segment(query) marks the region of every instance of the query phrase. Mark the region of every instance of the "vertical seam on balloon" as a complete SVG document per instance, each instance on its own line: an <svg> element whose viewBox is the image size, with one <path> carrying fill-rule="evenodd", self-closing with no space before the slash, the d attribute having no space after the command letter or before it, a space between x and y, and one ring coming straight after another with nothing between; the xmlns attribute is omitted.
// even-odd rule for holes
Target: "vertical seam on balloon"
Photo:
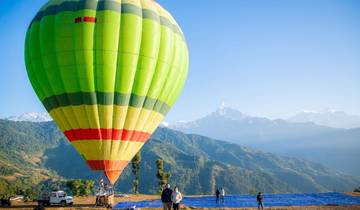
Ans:
<svg viewBox="0 0 360 210"><path fill-rule="evenodd" d="M98 116L97 117L99 125L98 132L101 140L100 141L99 147L98 149L99 153L102 153L103 149L102 133L101 130L102 124L100 118L99 106L98 102L97 85L97 70L98 72L97 65L97 58L96 54L97 54L96 46L97 38L96 40L97 28L97 24L94 24L93 41L93 65L94 75L93 73L94 79L94 83L95 93L97 112ZM98 6L98 0L96 0L96 9ZM95 19L97 16L97 10L95 10ZM105 169L105 163L103 160L104 167Z"/></svg>
<svg viewBox="0 0 360 210"><path fill-rule="evenodd" d="M175 68L178 69L180 72L180 74L178 78L177 77L174 83L174 87L177 87L182 80L184 70L181 68L180 67L180 66L183 61L184 51L183 53L183 49L181 46L180 56L182 56L180 60L180 65L177 67ZM173 94L175 93L177 88L173 88L175 89L170 90L165 98L167 99L164 101L168 101L172 95Z"/></svg>
<svg viewBox="0 0 360 210"><path fill-rule="evenodd" d="M162 27L160 23L159 24L159 31L156 31L160 34L159 38L159 42L158 46L155 46L158 48L156 56L154 59L155 59L156 63L155 63L153 72L151 76L151 81L147 90L145 96L147 96L151 88L154 78L157 68L157 66L160 50L161 49ZM142 103L139 116L142 116L145 110L144 106L147 101L148 97L145 97L144 101ZM153 114L152 113L151 111L150 113L145 120L144 118L143 120L145 126L145 123L154 123L150 121L150 122L148 121L149 117ZM139 120L139 118L137 118L134 129L138 127L139 123L141 123ZM156 6L154 6L156 9L158 13L159 13ZM159 14L158 16L160 18ZM142 130L144 127L143 125L143 127ZM133 133L132 136L133 138Z"/></svg>
<svg viewBox="0 0 360 210"><path fill-rule="evenodd" d="M95 68L94 64L95 60L94 52L94 47L95 43L94 36L96 28L96 24L94 24L93 33L93 37L92 41L93 43L92 47L93 49L88 51L91 52L92 52L92 75L93 78L91 78L94 84L94 95L95 103L91 107L93 114L92 112L92 116L96 122L95 123L97 127L94 128L99 130L98 131L99 136L101 136L102 135L100 129L101 124L100 123L99 112L97 96L97 92L95 76ZM77 9L73 12L75 13L81 10L83 10L81 7L81 1L77 1L76 3L77 3L76 7ZM88 111L86 108L87 115L89 115ZM92 93L93 92L89 92L90 96ZM101 149L97 148L99 152ZM79 26L82 27L84 26ZM96 13L96 11L94 12ZM96 14L95 15L96 18ZM83 35L82 33L81 35ZM85 52L85 49L84 50Z"/></svg>
<svg viewBox="0 0 360 210"><path fill-rule="evenodd" d="M175 58L177 54L181 54L179 55L180 57L183 50L181 48L180 50L178 46L177 46L179 42L177 39L178 39L175 34L174 37L175 39L174 46L175 44L174 49L175 53L174 54L174 59L173 64L172 62L172 67L171 69L176 72L176 70L180 70L178 66L175 66L179 64L175 63L174 62L175 62ZM167 95L162 95L159 97L164 96L164 99L165 103L168 103L168 97L171 91L170 89L168 93L165 92L163 93ZM168 80L164 86L165 87L167 86L170 81ZM162 110L164 108L164 104L160 104ZM174 87L177 87L175 86L178 84L174 83ZM178 62L181 62L181 58L180 61ZM177 88L173 88L175 89ZM169 76L170 78L170 75Z"/></svg>
<svg viewBox="0 0 360 210"><path fill-rule="evenodd" d="M59 82L60 82L62 86L64 91L67 92L65 84L64 84L62 75L60 71L58 58L59 58L57 54L55 53L55 59L56 61L58 74L60 78L59 77ZM56 52L58 51L56 43L56 37L57 39L56 32L57 28L56 23L56 18L59 16L53 16L55 17L51 20L53 21L52 23L54 35L53 34L54 40L53 39L54 43L55 52ZM80 123L78 121L72 106L71 105L72 116L74 116L75 120L75 122L78 128L80 128ZM65 119L67 120L66 115L63 109L61 109L61 111L63 114ZM66 94L67 97L70 102L70 97ZM59 100L58 103L60 104ZM71 128L71 123L70 126ZM55 92L54 93L55 95Z"/></svg>
<svg viewBox="0 0 360 210"><path fill-rule="evenodd" d="M41 20L39 24L39 38L38 36L39 40L39 46L37 47L39 47L41 62L43 67L45 78L46 76L47 81L50 81L47 73L44 67L43 58L42 60L41 44L42 46L41 39L41 29L43 20ZM49 86L47 87L51 90L52 94L56 94L55 93L53 89L53 88L49 82L48 84ZM62 118L65 120L69 127L71 127L71 124L67 121L66 117ZM60 101L56 100L58 104L60 103L58 102ZM61 111L62 113L62 110Z"/></svg>
<svg viewBox="0 0 360 210"><path fill-rule="evenodd" d="M162 43L162 27L161 22L159 23L160 27L160 36L159 47L156 61L157 61L154 68L155 68L154 72L152 76L152 79L146 94L144 95L147 96L153 85L154 79L155 74L156 76L156 71L158 67L158 63L160 62L158 59ZM144 129L147 123L154 123L154 119L152 119L156 117L156 114L153 114L152 112L147 116L146 120L144 119L145 122L142 127L141 130L145 130ZM157 98L158 97L154 97L155 101L151 110L154 110L155 104L156 106ZM146 97L143 103L142 107L144 107L145 102L146 104L147 97ZM157 11L159 15L160 13L160 11L159 11L157 6L155 6L155 7ZM144 108L142 108L141 111L140 115L141 115L142 111L143 113ZM135 127L137 127L137 124L139 123L136 123ZM160 16L159 17L160 19Z"/></svg>
<svg viewBox="0 0 360 210"><path fill-rule="evenodd" d="M113 92L112 96L112 104L109 105L110 109L111 109L110 111L106 108L104 109L105 117L104 115L105 121L110 120L111 120L111 123L108 124L111 125L111 137L110 146L107 146L108 151L105 151L105 153L109 153L109 157L111 157L112 153L112 147L113 143L112 138L113 132L112 132L114 109L114 99L115 94ZM102 45L104 46L101 46L102 50L102 56L105 51L104 49L105 43L103 40L106 38L104 34L105 29L106 25L105 21L107 21L105 17L106 17L105 12L106 14L106 10L103 10L103 19L102 21L103 25L101 33L103 34L102 39ZM100 7L99 1L98 0L97 3L96 12L100 11L99 5ZM108 112L110 112L111 110L111 117L109 120L108 116ZM114 79L114 87L115 89L116 76ZM115 65L115 76L116 74L116 69L117 67ZM105 8L106 1L103 1ZM106 127L104 126L103 128L107 128L107 125ZM103 155L106 156L106 154ZM109 56L111 55L106 55ZM103 69L104 71L104 66ZM105 131L108 132L110 131ZM114 92L116 91L112 91ZM104 107L106 107L105 105Z"/></svg>
<svg viewBox="0 0 360 210"><path fill-rule="evenodd" d="M76 47L75 40L75 30L72 30L73 35L72 37L74 45L74 57L76 72L78 73L75 73L79 76L77 64L76 55L76 50L75 45ZM70 105L71 109L73 113L73 116L77 122L77 117L74 112L73 107L73 105ZM81 150L82 152L81 145L79 149L76 148L76 149L79 153L82 157L83 156L83 152L82 154ZM67 91L64 92L67 94L65 94L68 99L70 99L70 98L67 93L69 92ZM79 83L79 89L81 89L81 85ZM79 129L81 129L80 123L78 123L79 125ZM65 90L65 86L64 84L64 88ZM76 138L76 134L74 134L75 136ZM72 13L74 13L73 11Z"/></svg>
<svg viewBox="0 0 360 210"><path fill-rule="evenodd" d="M118 36L116 37L118 40L118 42L116 54L116 61L115 72L115 76L114 81L115 79L114 86L114 102L115 102L115 95L116 91L118 74L119 58L119 57L120 39L122 27L122 16L121 12L120 12L119 17L119 23ZM118 111L113 109L113 116L112 124L111 128L114 129L114 123L116 120L115 118L118 113L116 112ZM115 145L118 148L114 148L111 152L116 152L118 155L119 151L120 145L122 143L119 143ZM111 149L113 146L113 142L111 142ZM120 11L121 11L122 7L121 9L122 5L121 3L120 6ZM113 106L114 108L115 103L114 103L113 102ZM112 137L113 135L113 130L112 132Z"/></svg>
<svg viewBox="0 0 360 210"><path fill-rule="evenodd" d="M39 85L35 83L37 81L34 81L33 77L30 76L33 75L32 70L32 66L31 59L29 59L29 46L28 48L29 42L29 36L30 32L28 31L27 30L25 41L25 62L27 74L30 82L33 88L36 89L35 91L38 97L38 98L42 98L38 95L42 95L42 94L38 92L43 92L37 88L35 87Z"/></svg>
<svg viewBox="0 0 360 210"><path fill-rule="evenodd" d="M35 68L33 63L31 57L32 54L30 50L28 50L29 55L32 69L34 70ZM39 80L38 82L37 73L36 75L35 70L33 74L33 79L35 79L38 84L40 84ZM32 31L30 31L29 36L30 36L29 38L30 40L28 44L28 45L32 44L30 42L33 40L31 39L33 35L32 36ZM43 96L45 96L45 91L44 91L42 86L41 85L38 85L39 89L43 92ZM29 30L33 30L35 29L31 29ZM27 48L30 49L30 47Z"/></svg>
<svg viewBox="0 0 360 210"><path fill-rule="evenodd" d="M186 54L187 54L184 48L184 43L181 42L181 50L182 48L181 55L182 55L179 66L178 68L180 72L179 76L176 81L176 87L178 87L170 91L167 97L166 102L167 100L170 105L174 97L174 93L176 95L178 91L180 94L183 84L183 80L185 80L186 72L185 63L186 65Z"/></svg>
<svg viewBox="0 0 360 210"><path fill-rule="evenodd" d="M39 49L40 49L40 36L39 38L40 34L40 24L39 22L38 32L39 30L38 34L39 32L39 36L35 37L35 39L38 39L38 42L39 46L35 46ZM38 86L41 88L44 93L44 96L46 96L46 91L44 90L42 85ZM33 32L31 32L31 41L33 41L33 37L34 37ZM39 82L40 79L37 78L38 76L38 74L33 74L36 75L36 78ZM34 62L31 62L33 66L33 69L35 69ZM33 52L32 54L30 50L30 53L33 57ZM40 53L40 61L41 59L41 51ZM39 84L41 84L40 81ZM31 29L34 30L36 29Z"/></svg>
<svg viewBox="0 0 360 210"><path fill-rule="evenodd" d="M30 49L29 51L29 48L31 47L27 46L28 47L28 53L29 53L32 70L30 71L33 71L33 80L35 80L35 81L38 85L39 90L43 93L43 97L47 96L46 95L46 91L43 90L43 87L39 81L38 76L38 75L35 71L35 66L34 68L33 63L31 58L32 54ZM30 30L29 33L30 38L29 36L30 42L29 40L28 45L30 45L32 40L32 31L30 31L35 29L29 29ZM63 122L63 128L64 130L66 126L69 126L67 125ZM57 116L57 114L56 113L53 114L58 117L55 118L61 119ZM38 49L40 49L40 46L37 46ZM39 37L36 38L40 39ZM40 45L40 40L39 43ZM41 59L41 54L40 57Z"/></svg>
<svg viewBox="0 0 360 210"><path fill-rule="evenodd" d="M130 106L132 91L132 89L131 88L129 95L128 104L126 106L126 110L122 126L119 127L125 128L127 116L129 111L131 107ZM126 150L123 148L126 147L127 142L122 142L122 146L119 147L119 151L118 152ZM134 53L135 56L136 54L136 63L138 62L139 58L139 53L141 48L141 43L140 43L139 47L138 52L138 54ZM134 80L136 73L137 66L135 66L135 71L134 78L132 78L132 82L134 82ZM141 26L140 26L142 29L142 19L143 18L138 16L141 21L140 20ZM123 13L123 10L121 10L121 18L123 14L125 14L127 13ZM120 30L119 38L120 40L121 36L121 32ZM124 133L122 133L121 135L122 137L120 138L123 138ZM140 38L140 42L141 42L141 37ZM119 43L121 44L120 41L119 39ZM124 55L126 54L128 53L124 53ZM124 24L119 23L122 25ZM134 85L132 84L131 84L132 86ZM122 17L122 19L121 22L123 19Z"/></svg>
<svg viewBox="0 0 360 210"><path fill-rule="evenodd" d="M25 66L30 66L25 69L27 69L27 73L28 75L32 74L33 75L32 79L29 75L29 78L30 82L36 83L36 86L38 86L38 91L43 92L43 90L41 89L36 77L35 78L34 70L32 62L29 47L31 38L30 40L30 38L31 32L29 31L26 36L25 49L25 59L27 60L26 63L27 65ZM45 94L41 93L41 95L45 96ZM40 98L39 95L38 97ZM32 86L34 86L33 84ZM34 81L31 81L32 80Z"/></svg>
<svg viewBox="0 0 360 210"><path fill-rule="evenodd" d="M78 80L79 85L79 89L81 92L82 86L82 82L80 77L80 73L81 69L79 69L77 58L76 38L76 28L77 24L73 25L72 36L73 43L74 49L74 55L76 70L78 78L79 82ZM89 116L87 106L86 108L86 104L85 106L83 106L79 109L83 109L83 112L86 117L86 120L88 124L88 127L91 127L91 124ZM82 94L82 101L84 104L85 99L84 94ZM74 16L76 12L77 11L73 11L70 13ZM82 52L85 53L85 52L86 51ZM78 128L81 129L81 127ZM86 71L85 74L87 73Z"/></svg>
<svg viewBox="0 0 360 210"><path fill-rule="evenodd" d="M166 76L162 85L161 90L164 90L165 85L166 86L168 78L173 70L173 65L175 58L175 54L176 48L175 44L176 44L175 40L176 36L174 32L172 32L172 40L173 38L172 47L172 55L171 62L169 64L168 70ZM156 106L157 106L159 101L159 97L162 95L162 91L160 91L156 98L157 99L152 108L154 110ZM156 116L154 114L150 120L150 121L154 121ZM166 103L166 101L164 101L161 106L160 111L162 108ZM165 112L163 115L163 118L165 118L166 114Z"/></svg>
<svg viewBox="0 0 360 210"><path fill-rule="evenodd" d="M102 74L103 74L105 70L104 59L103 60L104 53L103 48L101 51L101 48L97 49L97 44L95 43L100 42L99 41L97 37L98 33L103 34L104 26L104 22L102 21L103 26L98 28L102 30L96 31L95 29L94 34L94 38L95 42L94 48L95 54L101 54L101 57L103 65L101 67L97 68L97 72L101 72L99 71L100 69ZM100 115L99 113L100 129L107 127L106 126L106 115L108 111L105 106L97 104L98 108L103 112ZM100 139L101 144L101 156L105 166L105 157L107 152L107 147L106 143L103 142L103 136L101 131L101 141ZM99 0L96 0L95 15L93 16L97 19L99 17L97 17L99 9ZM104 38L102 35L102 39L101 42L103 46L104 44ZM96 59L96 66L98 66L98 63ZM96 79L98 82L98 78L96 73ZM102 82L102 86L104 87L104 82ZM95 55L95 59L99 58ZM98 24L95 24L95 28L96 26ZM98 107L102 106L102 108ZM105 80L104 77L103 80ZM103 94L102 97L104 97Z"/></svg>
<svg viewBox="0 0 360 210"><path fill-rule="evenodd" d="M177 88L170 92L168 96L170 100L174 97L174 93L175 95L180 94L180 93L183 88L184 85L186 81L186 78L188 70L186 67L187 65L187 58L188 54L186 48L185 50L185 46L186 46L184 42L181 42L182 46L182 57L181 62L179 66L180 71L181 69L181 74L177 81L176 81L178 88ZM171 104L172 101L170 101Z"/></svg>
<svg viewBox="0 0 360 210"><path fill-rule="evenodd" d="M142 38L143 28L143 15L141 12L141 18L140 16L141 22L140 20L141 24L140 29L141 29L140 33L141 33L140 39L140 43L137 58L137 65L135 67L135 72L132 84L130 85L132 86L130 91L129 106L128 104L126 113L125 117L125 120L123 126L124 128L126 124L126 120L130 110L130 106L133 95L132 91L133 91L135 81L134 81L136 78L136 74L138 70L138 66L140 58L140 54L142 46L142 42L143 42ZM124 144L122 151L123 150L127 151L125 150L127 149L129 145L129 141L125 141ZM139 0L141 9L142 12L142 4L141 0Z"/></svg>
<svg viewBox="0 0 360 210"><path fill-rule="evenodd" d="M143 25L144 20L142 17L142 22L141 39L141 45L139 53L139 58L137 64L136 71L133 84L132 85L131 95L130 100L130 105L134 94L133 92L134 86L137 76L138 71L139 61L141 61L140 57L144 57L145 56L141 55L141 50L143 47L143 35L144 37L143 31L144 23ZM143 111L143 106L140 106L140 112L137 118L135 119L134 128L130 129L131 130L135 130L138 120L138 119L141 115L142 109ZM125 150L129 150L128 149L130 143L128 141L125 147ZM132 139L134 135L135 132L132 132L131 135L130 139ZM141 7L142 8L143 8L143 0L140 1ZM144 16L144 10L142 9L142 16ZM143 103L145 102L146 98L145 98Z"/></svg>

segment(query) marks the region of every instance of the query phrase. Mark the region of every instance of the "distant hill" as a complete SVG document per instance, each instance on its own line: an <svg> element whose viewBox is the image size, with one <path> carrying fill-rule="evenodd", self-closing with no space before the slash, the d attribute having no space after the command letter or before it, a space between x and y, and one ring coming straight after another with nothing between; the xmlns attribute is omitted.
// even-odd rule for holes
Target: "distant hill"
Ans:
<svg viewBox="0 0 360 210"><path fill-rule="evenodd" d="M57 179L61 178L53 171L46 168L42 167L43 159L44 158L43 154L46 149L57 147L60 141L64 141L63 136L52 122L43 123L21 122L17 122L5 120L0 120L0 195L4 187L4 181L10 182L14 185L19 185L22 187L31 188L32 185L36 185L45 180L50 178Z"/></svg>
<svg viewBox="0 0 360 210"><path fill-rule="evenodd" d="M165 162L165 169L172 171L171 183L179 185L187 194L212 194L216 186L224 186L229 193L248 193L250 189L257 189L268 193L303 192L315 192L335 190L346 191L351 190L360 184L360 178L333 171L319 164L295 158L282 157L238 145L215 140L197 135L189 135L166 128L159 128L142 150L143 161L141 162L140 181L140 190L144 193L154 193L157 188L157 181L155 175L155 159L162 158ZM51 178L55 179L68 178L91 178L98 179L102 174L91 172L76 152L67 142L52 122L41 123L21 122L14 122L0 119L0 179L12 180L17 179L28 180L24 183L35 183ZM124 172L116 186L119 191L126 192L131 192L132 177L129 166Z"/></svg>
<svg viewBox="0 0 360 210"><path fill-rule="evenodd" d="M248 116L232 108L222 106L214 112L198 120L191 122L183 122L171 124L167 127L187 133L199 134L234 143L247 146L281 155L291 156L306 159L324 164L325 166L356 175L360 175L360 157L359 153L360 145L360 129L342 129L323 126L310 122L291 122L284 120L272 120L265 118Z"/></svg>
<svg viewBox="0 0 360 210"><path fill-rule="evenodd" d="M312 122L316 124L330 127L339 128L351 129L354 128L360 128L360 116L352 115L350 115L344 112L332 110L327 110L322 112L310 111L304 111L293 116L288 119L288 121L293 122Z"/></svg>

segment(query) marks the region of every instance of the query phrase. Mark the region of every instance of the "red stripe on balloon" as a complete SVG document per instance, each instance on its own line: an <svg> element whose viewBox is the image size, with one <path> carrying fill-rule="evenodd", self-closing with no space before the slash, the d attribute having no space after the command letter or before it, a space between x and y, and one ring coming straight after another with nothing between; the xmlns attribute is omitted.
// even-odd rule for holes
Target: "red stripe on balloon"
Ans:
<svg viewBox="0 0 360 210"><path fill-rule="evenodd" d="M145 142L148 140L151 134L144 132L131 130L121 129L78 129L74 130L69 130L64 132L65 136L71 141L92 140L117 140L126 141Z"/></svg>
<svg viewBox="0 0 360 210"><path fill-rule="evenodd" d="M81 23L82 21L84 22L88 22L95 23L97 22L97 18L96 17L84 16L86 17L81 18L83 17L78 17L74 19L74 22L77 23Z"/></svg>
<svg viewBox="0 0 360 210"><path fill-rule="evenodd" d="M126 167L129 162L130 161L118 160L87 160L86 162L92 170L96 170L113 171L121 171Z"/></svg>
<svg viewBox="0 0 360 210"><path fill-rule="evenodd" d="M83 17L84 22L91 22L96 23L97 21L98 20L94 17L85 16L84 19Z"/></svg>

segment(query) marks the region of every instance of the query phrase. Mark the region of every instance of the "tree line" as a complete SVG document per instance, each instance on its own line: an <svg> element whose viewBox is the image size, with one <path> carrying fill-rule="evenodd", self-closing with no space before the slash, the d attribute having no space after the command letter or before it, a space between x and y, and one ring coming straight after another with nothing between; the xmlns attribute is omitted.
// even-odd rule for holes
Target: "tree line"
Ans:
<svg viewBox="0 0 360 210"><path fill-rule="evenodd" d="M83 180L79 179L67 180L47 180L38 184L35 187L34 184L20 178L19 178L14 181L9 181L0 179L0 198L8 198L17 195L24 195L26 200L33 200L37 199L41 192L45 191L54 190L67 189L68 192L75 196L86 196L92 194L95 183L93 180ZM156 176L158 180L158 190L160 193L164 184L168 183L171 176L171 173L164 170L164 161L161 159L157 159L155 163L157 168ZM134 176L133 185L133 190L134 194L139 194L139 178L141 157L141 153L139 151L134 157L131 162L132 168L132 172ZM5 170L1 169L2 173Z"/></svg>

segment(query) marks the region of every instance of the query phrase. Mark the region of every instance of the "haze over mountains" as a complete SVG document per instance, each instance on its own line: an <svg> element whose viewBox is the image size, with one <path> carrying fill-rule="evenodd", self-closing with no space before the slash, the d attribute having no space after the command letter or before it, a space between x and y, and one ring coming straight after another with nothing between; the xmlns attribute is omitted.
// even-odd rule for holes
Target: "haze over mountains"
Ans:
<svg viewBox="0 0 360 210"><path fill-rule="evenodd" d="M360 128L346 129L329 127L302 120L298 116L295 121L305 121L303 122L293 122L295 118L291 121L278 119L272 120L265 118L249 116L229 107L221 106L214 112L200 119L190 122L180 122L171 124L167 127L187 133L198 134L242 145L250 146L259 149L277 154L303 158L324 164L329 167L352 174L360 175L360 156L358 152L360 149ZM338 112L335 112L326 114L331 123L332 120L336 121L339 114ZM342 113L341 116L347 116ZM324 113L319 116L324 116Z"/></svg>
<svg viewBox="0 0 360 210"><path fill-rule="evenodd" d="M339 128L351 129L352 128L360 128L360 116L352 115L346 113L341 111L331 110L332 109L321 112L311 111L304 111L293 116L288 119L288 121L293 122L312 122L316 124L330 127Z"/></svg>

